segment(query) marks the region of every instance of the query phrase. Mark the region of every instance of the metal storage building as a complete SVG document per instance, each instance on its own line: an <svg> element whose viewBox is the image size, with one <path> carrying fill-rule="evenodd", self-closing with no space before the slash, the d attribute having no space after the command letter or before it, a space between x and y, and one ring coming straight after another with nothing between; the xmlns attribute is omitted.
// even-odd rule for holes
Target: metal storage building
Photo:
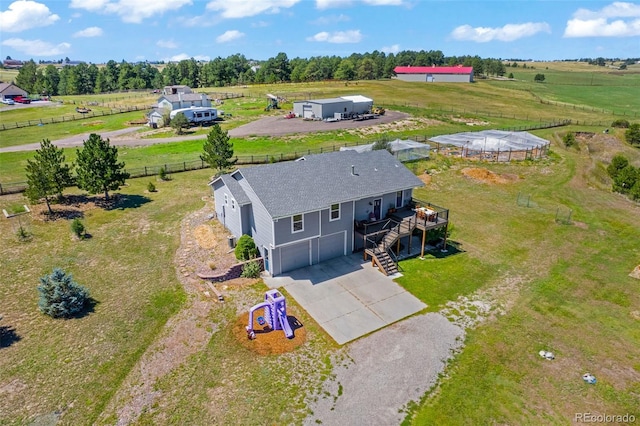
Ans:
<svg viewBox="0 0 640 426"><path fill-rule="evenodd" d="M297 116L305 118L316 118L321 119L334 117L336 113L357 113L361 114L370 111L373 104L373 100L359 95L349 96L333 98L299 101L293 102L293 111Z"/></svg>
<svg viewBox="0 0 640 426"><path fill-rule="evenodd" d="M473 82L473 67L464 67L460 66L446 67L431 67L409 66L397 66L394 70L399 80L414 82Z"/></svg>

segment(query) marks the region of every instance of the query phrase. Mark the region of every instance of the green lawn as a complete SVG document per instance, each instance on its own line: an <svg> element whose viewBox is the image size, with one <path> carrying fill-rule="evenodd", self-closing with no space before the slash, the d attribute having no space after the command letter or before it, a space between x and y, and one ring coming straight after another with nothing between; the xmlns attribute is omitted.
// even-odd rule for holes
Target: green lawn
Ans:
<svg viewBox="0 0 640 426"><path fill-rule="evenodd" d="M640 304L640 281L627 276L639 262L640 219L636 205L607 191L594 191L583 179L582 173L600 159L555 147L560 155L542 165L489 165L494 172L517 174L522 178L516 183L492 186L461 178L457 169L436 175L432 187L419 192L417 196L451 208L451 219L455 226L452 237L464 252L440 259L413 260L402 263L409 273L398 281L433 308L461 295L469 296L477 289L498 289L508 300L497 300L510 306L506 314L469 332L464 349L455 359L437 391L426 396L406 424L559 424L569 422L577 412L630 413L639 416L640 336L637 311ZM565 214L570 208L574 225L564 225L554 222L559 207ZM554 351L557 358L552 363L541 359L537 353L542 349ZM517 206L518 193L531 195L531 207ZM580 377L586 372L596 374L597 386L586 385Z"/></svg>

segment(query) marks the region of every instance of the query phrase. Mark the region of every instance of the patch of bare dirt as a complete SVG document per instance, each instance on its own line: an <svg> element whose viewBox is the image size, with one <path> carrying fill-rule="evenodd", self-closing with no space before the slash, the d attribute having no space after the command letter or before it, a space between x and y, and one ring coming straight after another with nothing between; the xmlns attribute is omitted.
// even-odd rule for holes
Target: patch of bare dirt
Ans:
<svg viewBox="0 0 640 426"><path fill-rule="evenodd" d="M235 263L235 258L226 245L225 233L217 221L212 220L213 204L212 200L206 196L206 205L201 209L185 217L181 224L181 244L175 256L176 275L188 294L188 299L183 309L169 320L157 341L148 347L138 363L131 371L104 411L101 417L103 421L113 415L117 417L117 425L127 425L136 422L141 413L152 408L155 403L164 395L154 384L188 360L190 356L204 349L214 332L218 330L218 325L211 320L211 313L219 304L202 280L195 278L195 272L214 264L223 267ZM236 287L252 283L256 280L239 279L224 283ZM296 330L295 344L301 344L305 337L304 331Z"/></svg>
<svg viewBox="0 0 640 426"><path fill-rule="evenodd" d="M490 184L504 184L512 182L517 180L520 178L516 175L512 174L505 174L501 175L493 172L484 168L465 168L461 170L463 175L474 180Z"/></svg>
<svg viewBox="0 0 640 426"><path fill-rule="evenodd" d="M248 323L249 319L249 313L245 312L240 315L233 326L233 334L242 346L259 355L267 355L280 354L292 351L303 344L306 340L306 330L295 316L291 315L294 311L291 307L287 307L288 319L290 325L294 333L294 337L290 339L287 338L282 330L273 330L267 324L261 325L258 322L258 315L254 315L253 324L253 329L256 335L255 339L249 340L245 327Z"/></svg>
<svg viewBox="0 0 640 426"><path fill-rule="evenodd" d="M490 122L475 119L471 118L459 117L450 117L451 120L455 122L464 123L470 126L485 126L490 124Z"/></svg>
<svg viewBox="0 0 640 426"><path fill-rule="evenodd" d="M634 268L634 270L628 275L633 278L640 279L640 265L639 265Z"/></svg>
<svg viewBox="0 0 640 426"><path fill-rule="evenodd" d="M425 185L429 185L430 184L432 180L432 176L429 174L425 173L418 176L418 177Z"/></svg>

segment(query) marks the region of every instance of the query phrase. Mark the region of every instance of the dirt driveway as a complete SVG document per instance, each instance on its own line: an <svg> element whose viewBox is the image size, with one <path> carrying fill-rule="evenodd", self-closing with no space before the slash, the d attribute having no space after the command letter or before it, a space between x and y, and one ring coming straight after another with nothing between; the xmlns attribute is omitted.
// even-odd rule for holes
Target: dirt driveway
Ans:
<svg viewBox="0 0 640 426"><path fill-rule="evenodd" d="M408 118L410 115L405 113L394 111L387 111L384 115L374 119L360 121L346 120L334 122L314 121L307 121L300 118L287 119L282 115L266 117L228 131L231 137L265 136L280 136L299 133L307 133L347 129L353 129L391 123L397 121Z"/></svg>
<svg viewBox="0 0 640 426"><path fill-rule="evenodd" d="M306 121L300 118L285 119L283 115L265 117L244 125L230 130L228 134L232 137L267 136L281 136L300 133L308 133L346 129L353 129L383 125L410 118L409 114L393 111L387 111L385 115L375 119L360 121L347 120L335 122L311 121ZM207 135L185 136L161 138L140 139L129 134L136 131L140 127L134 127L111 132L101 132L102 138L110 138L110 145L132 147L191 140L198 140L205 139ZM54 145L62 148L79 147L83 145L83 141L87 139L88 133L54 141ZM39 143L30 144L0 148L0 153L5 152L32 151L41 148Z"/></svg>

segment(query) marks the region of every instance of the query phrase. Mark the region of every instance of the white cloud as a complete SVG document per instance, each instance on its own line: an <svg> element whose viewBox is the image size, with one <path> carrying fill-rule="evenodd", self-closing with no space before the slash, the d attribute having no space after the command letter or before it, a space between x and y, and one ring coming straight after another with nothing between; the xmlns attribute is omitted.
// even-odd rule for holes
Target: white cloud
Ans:
<svg viewBox="0 0 640 426"><path fill-rule="evenodd" d="M391 53L395 54L399 52L400 50L400 45L396 44L395 44L391 46L386 46L381 48L380 50L386 54L390 54Z"/></svg>
<svg viewBox="0 0 640 426"><path fill-rule="evenodd" d="M340 44L345 43L357 43L362 40L362 36L359 30L351 30L347 31L338 31L330 33L328 32L322 32L318 33L313 36L307 38L306 41L324 42Z"/></svg>
<svg viewBox="0 0 640 426"><path fill-rule="evenodd" d="M575 37L625 37L640 36L640 4L636 4L624 2L615 2L599 10L594 11L586 9L578 9L573 15L573 19L569 20L565 28L564 37L570 38Z"/></svg>
<svg viewBox="0 0 640 426"><path fill-rule="evenodd" d="M192 55L188 55L185 53L180 53L182 54L175 55L171 57L162 59L166 62L178 62L184 60L188 60L192 58L196 60L197 61L210 61L210 57L205 55L198 55L194 56Z"/></svg>
<svg viewBox="0 0 640 426"><path fill-rule="evenodd" d="M254 16L263 13L269 13L274 14L278 13L283 9L287 9L292 7L301 0L261 0L257 1L237 0L212 0L207 4L206 9L211 11L220 12L223 18L241 18Z"/></svg>
<svg viewBox="0 0 640 426"><path fill-rule="evenodd" d="M312 24L317 25L325 26L326 25L330 25L342 22L347 22L351 20L347 15L342 14L338 15L332 15L324 17L320 17L311 22Z"/></svg>
<svg viewBox="0 0 640 426"><path fill-rule="evenodd" d="M155 44L161 48L174 49L178 47L178 45L175 41L171 40L160 40Z"/></svg>
<svg viewBox="0 0 640 426"><path fill-rule="evenodd" d="M46 5L32 1L16 1L10 4L7 10L0 13L0 31L5 32L19 32L33 28L48 26L54 23L60 19L58 15L52 13Z"/></svg>
<svg viewBox="0 0 640 426"><path fill-rule="evenodd" d="M174 23L180 24L175 27L183 27L198 28L209 27L213 26L217 24L219 20L206 15L200 15L202 16L186 17L177 17Z"/></svg>
<svg viewBox="0 0 640 426"><path fill-rule="evenodd" d="M481 42L488 42L496 40L507 42L514 41L524 37L529 37L541 32L551 33L550 25L544 22L538 23L529 22L521 24L507 24L502 27L495 28L485 27L472 27L469 25L463 25L454 29L451 35L456 40Z"/></svg>
<svg viewBox="0 0 640 426"><path fill-rule="evenodd" d="M61 43L57 45L40 40L26 40L18 38L10 38L12 39L3 40L2 45L10 47L26 55L33 56L58 56L62 54L66 54L70 50L71 46L69 43Z"/></svg>
<svg viewBox="0 0 640 426"><path fill-rule="evenodd" d="M103 35L103 31L101 28L97 27L89 27L85 29L77 32L72 36L75 37L84 37L86 38L102 36Z"/></svg>
<svg viewBox="0 0 640 426"><path fill-rule="evenodd" d="M332 8L342 8L351 6L358 3L358 2L351 0L316 0L316 8L322 10ZM361 3L372 6L401 6L405 4L405 0L361 0Z"/></svg>
<svg viewBox="0 0 640 426"><path fill-rule="evenodd" d="M245 34L239 31L235 30L229 30L222 34L217 37L216 38L216 42L219 43L225 43L233 41L241 38L245 36Z"/></svg>
<svg viewBox="0 0 640 426"><path fill-rule="evenodd" d="M160 15L168 11L180 9L183 6L192 4L192 0L156 0L152 1L144 0L117 0L113 1L107 0L72 0L69 7L73 8L82 9L92 12L96 12L108 14L114 14L120 16L123 22L132 23L140 23L145 19L156 15Z"/></svg>
<svg viewBox="0 0 640 426"><path fill-rule="evenodd" d="M74 8L82 9L93 12L97 12L101 11L106 7L110 0L71 0L69 7Z"/></svg>

